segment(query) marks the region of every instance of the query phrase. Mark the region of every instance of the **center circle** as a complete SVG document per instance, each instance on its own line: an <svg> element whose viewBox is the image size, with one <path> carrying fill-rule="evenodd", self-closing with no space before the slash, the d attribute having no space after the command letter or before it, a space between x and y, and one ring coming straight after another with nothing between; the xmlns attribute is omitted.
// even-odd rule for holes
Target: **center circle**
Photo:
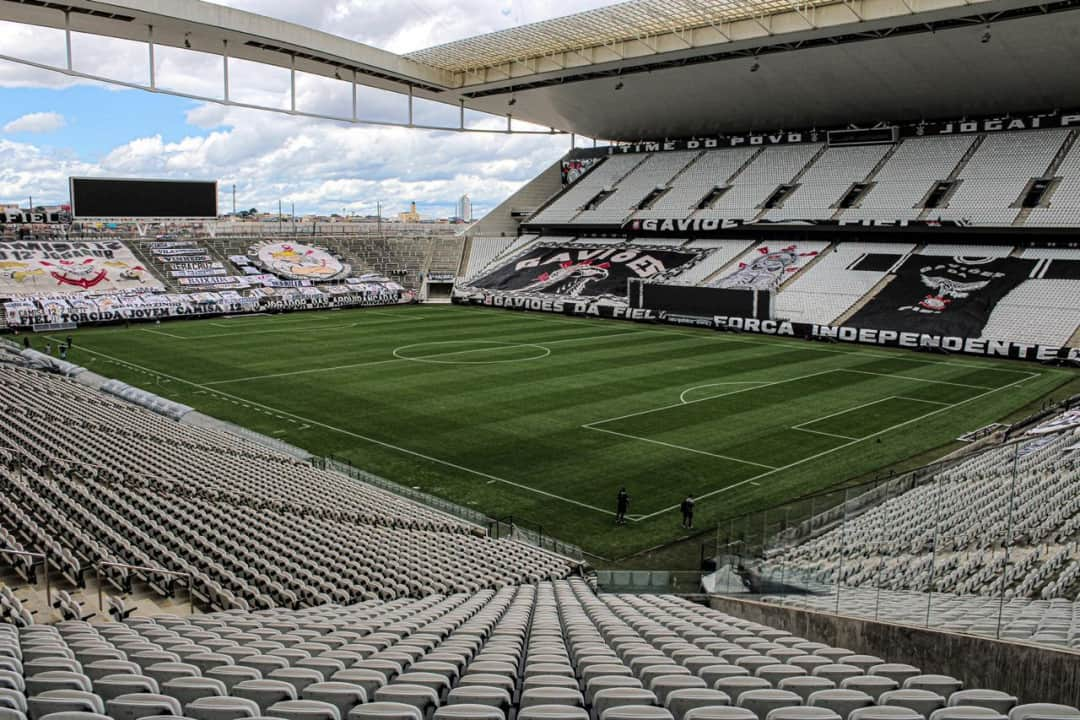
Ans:
<svg viewBox="0 0 1080 720"><path fill-rule="evenodd" d="M538 360L550 355L552 350L542 345L527 343L514 343L486 340L451 340L418 343L397 347L392 352L395 358L416 362L439 364L464 365L479 365L507 363ZM502 359L491 359L489 356L502 354L510 356ZM489 357L474 360L469 358L470 355L485 355ZM435 352L423 354L423 348L429 348ZM516 352L519 356L513 356Z"/></svg>

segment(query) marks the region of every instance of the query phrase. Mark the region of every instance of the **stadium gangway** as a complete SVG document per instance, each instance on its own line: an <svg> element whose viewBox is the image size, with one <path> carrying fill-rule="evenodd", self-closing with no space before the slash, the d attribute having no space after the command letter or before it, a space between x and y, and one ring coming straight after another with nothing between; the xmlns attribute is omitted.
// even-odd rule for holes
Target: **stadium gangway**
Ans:
<svg viewBox="0 0 1080 720"><path fill-rule="evenodd" d="M48 552L41 553L4 548L0 548L0 554L24 556L34 558L38 558L42 560L44 567L44 580L45 584L47 604L51 609L52 605L51 582L49 576L49 566L48 562L49 556Z"/></svg>
<svg viewBox="0 0 1080 720"><path fill-rule="evenodd" d="M189 615L195 615L195 596L192 585L193 577L191 573L180 572L151 567L108 561L100 561L94 566L98 584L98 607L99 613L105 614L103 594L103 576L101 570L105 567L115 567L138 571L155 573L173 577L183 577L188 579L189 609Z"/></svg>

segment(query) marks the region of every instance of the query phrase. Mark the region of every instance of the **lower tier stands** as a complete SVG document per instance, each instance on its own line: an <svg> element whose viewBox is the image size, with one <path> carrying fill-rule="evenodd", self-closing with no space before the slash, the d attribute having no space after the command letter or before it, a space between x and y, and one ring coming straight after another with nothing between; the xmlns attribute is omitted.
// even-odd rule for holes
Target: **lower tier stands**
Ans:
<svg viewBox="0 0 1080 720"><path fill-rule="evenodd" d="M51 566L79 587L86 569L104 561L187 574L183 581L203 604L220 609L291 607L460 592L567 575L567 560L515 542L489 539L477 528L385 492L220 433L187 425L107 397L76 382L0 363L0 406L6 421L0 435L0 534L3 547L49 553ZM175 580L155 571L107 571L106 578L119 588L129 589L134 576L167 598L176 592ZM17 566L25 560L0 553L6 564Z"/></svg>
<svg viewBox="0 0 1080 720"><path fill-rule="evenodd" d="M858 270L851 267L862 257L871 253L894 254L902 259L916 247L910 243L871 243L849 242L836 244L806 273L793 280L785 290L777 295L776 311L779 316L802 322L832 324L888 275L888 270L876 271Z"/></svg>
<svg viewBox="0 0 1080 720"><path fill-rule="evenodd" d="M931 608L938 622L951 629L986 631L988 623L996 626L999 605L1006 605L1001 628L1007 637L1020 637L1080 648L1080 603L1075 602L1080 585L1080 497L1076 493L1080 459L1072 448L1080 439L1079 432L1067 430L1054 434L1038 435L968 459L935 475L911 490L894 494L889 487L872 491L879 497L885 490L887 499L862 512L850 511L833 528L810 539L769 551L765 567L768 577L807 587L821 595L790 596L782 601L819 608L838 608L850 614L880 613L886 618L924 623ZM852 509L867 504L853 497Z"/></svg>
<svg viewBox="0 0 1080 720"><path fill-rule="evenodd" d="M820 642L697 605L675 596L595 595L582 579L411 600L323 606L298 611L143 617L97 626L78 621L0 630L0 710L6 720L133 720L170 715L202 720L272 717L287 720L508 720L966 720L1075 720L1080 714L1074 707L1044 703L1021 704L1014 696L955 677Z"/></svg>

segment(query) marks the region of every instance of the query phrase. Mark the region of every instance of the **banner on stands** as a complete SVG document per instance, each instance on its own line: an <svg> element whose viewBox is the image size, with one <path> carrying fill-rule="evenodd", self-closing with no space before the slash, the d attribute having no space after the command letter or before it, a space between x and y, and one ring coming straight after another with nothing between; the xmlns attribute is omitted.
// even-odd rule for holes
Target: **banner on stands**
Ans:
<svg viewBox="0 0 1080 720"><path fill-rule="evenodd" d="M1037 260L1012 257L984 258L919 256L909 257L895 272L895 278L848 321L854 327L888 328L893 330L955 337L976 338L981 336L993 310L1001 299L1030 277Z"/></svg>
<svg viewBox="0 0 1080 720"><path fill-rule="evenodd" d="M651 279L663 276L698 259L701 253L641 247L607 246L539 246L515 258L488 274L470 283L471 287L483 290L556 295L569 298L586 297L604 297L626 301L628 279Z"/></svg>
<svg viewBox="0 0 1080 720"><path fill-rule="evenodd" d="M833 326L777 320L719 315L710 318L696 317L643 308L634 308L597 299L568 299L510 293L457 290L452 297L452 302L465 305L477 305L512 310L619 319L709 328L716 330L796 338L810 340L903 348L932 352L951 353L1044 362L1067 361L1080 363L1080 348L1064 348L1003 340L987 340L976 337L947 336L905 331Z"/></svg>

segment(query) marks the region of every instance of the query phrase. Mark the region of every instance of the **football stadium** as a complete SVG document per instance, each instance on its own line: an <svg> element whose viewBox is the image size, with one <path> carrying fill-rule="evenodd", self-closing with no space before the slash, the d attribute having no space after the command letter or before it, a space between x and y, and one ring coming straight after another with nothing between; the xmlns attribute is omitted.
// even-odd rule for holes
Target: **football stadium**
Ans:
<svg viewBox="0 0 1080 720"><path fill-rule="evenodd" d="M107 172L54 151L0 176L0 720L1080 720L1080 82L1080 4L1021 0L634 0L569 7L551 16L400 53L276 16L271 3L248 2L268 15L195 0L0 0L0 98L24 103L14 71L113 90L116 108L87 107L66 133L100 135L91 115L119 125L126 97L165 97L256 117L317 124L327 143L289 156L290 182L302 185L348 133L375 126L408 138L409 148L365 147L407 168L462 138L484 138L490 166L512 165L526 142L561 143L557 159L504 188L476 219L467 194L447 222L425 221L415 201L395 218L343 213L237 212L237 185L200 165L159 162L160 172ZM2 127L6 136L62 128L64 121L29 112ZM64 200L44 207L16 194L52 195L61 166ZM281 79L280 95L262 93L256 70Z"/></svg>

